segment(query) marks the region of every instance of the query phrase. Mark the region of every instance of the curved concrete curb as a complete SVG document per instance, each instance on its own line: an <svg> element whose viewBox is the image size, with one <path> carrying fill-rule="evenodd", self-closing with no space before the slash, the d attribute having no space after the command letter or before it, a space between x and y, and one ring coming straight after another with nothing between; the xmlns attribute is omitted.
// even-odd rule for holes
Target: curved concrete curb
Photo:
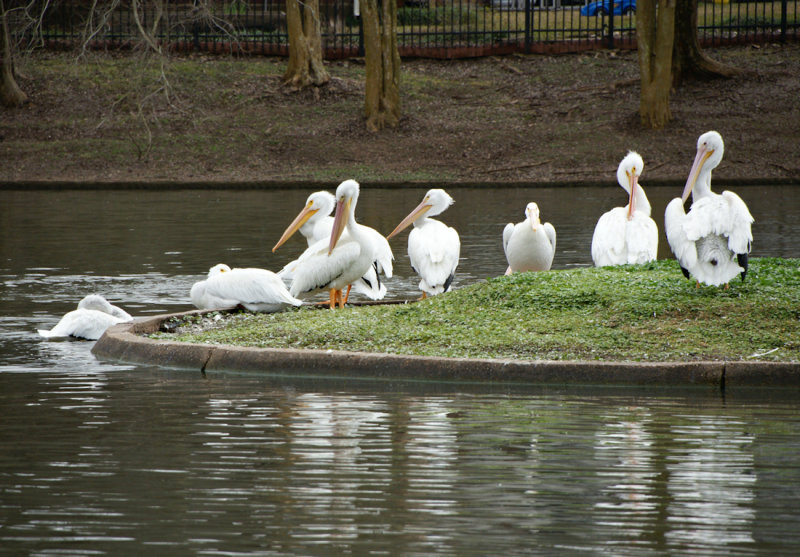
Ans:
<svg viewBox="0 0 800 557"><path fill-rule="evenodd" d="M183 313L160 315L110 327L91 350L97 357L134 363L210 371L257 371L284 375L426 380L439 382L443 380L569 384L661 385L668 386L703 385L729 388L735 386L800 386L800 364L775 362L679 362L657 363L574 361L539 361L424 357L380 353L348 352L328 350L269 349L184 343L156 340L142 336L158 331L162 323L170 318L205 313L197 311Z"/></svg>

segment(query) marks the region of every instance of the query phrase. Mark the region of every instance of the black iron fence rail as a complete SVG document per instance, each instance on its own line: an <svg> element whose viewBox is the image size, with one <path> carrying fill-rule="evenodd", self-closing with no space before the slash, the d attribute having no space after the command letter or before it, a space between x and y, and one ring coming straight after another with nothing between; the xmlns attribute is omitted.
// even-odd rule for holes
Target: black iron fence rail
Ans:
<svg viewBox="0 0 800 557"><path fill-rule="evenodd" d="M602 48L635 48L635 16L628 6L636 0L601 0L607 8L613 2L620 14L591 13L593 3L586 0L398 0L398 42L402 56L451 58L520 52L563 52ZM170 49L286 55L288 50L284 0L222 0L203 4L190 0L142 0L139 18L144 28L153 30L155 38ZM92 2L65 0L45 10L40 25L26 25L27 17L19 10L11 10L11 26L20 40L48 46L90 44L96 47L118 48L136 44L139 37L130 0L124 0L113 10L104 15L102 1L94 13L88 9ZM718 0L699 3L698 32L702 45L796 41L800 35L799 0ZM363 36L357 0L320 0L320 17L325 58L343 58L363 54ZM39 13L29 7L26 14ZM159 3L164 10L157 16Z"/></svg>

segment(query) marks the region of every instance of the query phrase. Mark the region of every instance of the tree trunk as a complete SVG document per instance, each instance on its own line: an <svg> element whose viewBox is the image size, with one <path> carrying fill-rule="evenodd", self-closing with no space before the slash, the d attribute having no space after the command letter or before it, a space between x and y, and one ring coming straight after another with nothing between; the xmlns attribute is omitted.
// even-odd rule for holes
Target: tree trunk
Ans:
<svg viewBox="0 0 800 557"><path fill-rule="evenodd" d="M16 81L12 54L11 39L8 27L7 13L4 5L4 1L0 0L0 71L1 75L0 86L0 103L7 107L20 106L27 102L28 98L26 94L21 90Z"/></svg>
<svg viewBox="0 0 800 557"><path fill-rule="evenodd" d="M366 81L365 88L365 113L367 130L376 131L386 127L396 127L400 118L400 96L399 92L400 70L400 58L397 43L397 5L395 1L365 0L361 2L361 7L364 35Z"/></svg>
<svg viewBox="0 0 800 557"><path fill-rule="evenodd" d="M302 0L302 5L300 0L286 0L286 15L289 40L289 59L284 78L286 84L301 88L312 85L321 86L329 82L330 76L324 66L322 52L319 0Z"/></svg>
<svg viewBox="0 0 800 557"><path fill-rule="evenodd" d="M675 11L675 35L672 65L673 86L679 85L685 77L694 77L702 79L708 79L722 77L729 78L739 74L736 69L711 59L701 50L697 32L698 10L698 0L677 0Z"/></svg>
<svg viewBox="0 0 800 557"><path fill-rule="evenodd" d="M672 60L675 23L675 0L639 0L636 15L636 25L641 85L640 106L640 117L643 126L655 129L663 128L671 119L669 100L671 85Z"/></svg>

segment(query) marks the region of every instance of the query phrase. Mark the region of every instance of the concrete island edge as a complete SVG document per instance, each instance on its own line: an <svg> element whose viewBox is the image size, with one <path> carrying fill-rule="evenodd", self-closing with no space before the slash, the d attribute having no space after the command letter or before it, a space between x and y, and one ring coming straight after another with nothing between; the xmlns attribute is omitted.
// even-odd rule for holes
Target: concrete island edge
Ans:
<svg viewBox="0 0 800 557"><path fill-rule="evenodd" d="M533 360L452 358L329 350L256 348L227 345L194 344L153 339L144 336L157 332L165 320L207 313L203 311L190 311L142 318L110 327L91 349L97 358L124 362L207 372L222 371L256 372L303 376L316 375L327 378L342 377L402 380L496 382L559 384L593 384L653 386L685 386L694 385L724 388L753 386L800 387L800 362L733 361L634 362Z"/></svg>

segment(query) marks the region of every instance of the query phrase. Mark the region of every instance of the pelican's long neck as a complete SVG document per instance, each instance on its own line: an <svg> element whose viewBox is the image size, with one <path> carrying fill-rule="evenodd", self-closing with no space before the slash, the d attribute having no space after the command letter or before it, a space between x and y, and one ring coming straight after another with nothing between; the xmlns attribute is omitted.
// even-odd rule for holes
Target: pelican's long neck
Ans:
<svg viewBox="0 0 800 557"><path fill-rule="evenodd" d="M645 193L641 187L637 185L634 196L634 200L635 212L641 212L649 217L651 214L651 206L647 197Z"/></svg>
<svg viewBox="0 0 800 557"><path fill-rule="evenodd" d="M348 215L347 214L346 228L353 239L360 243L364 235L361 225L356 222L355 215L355 211L357 199L355 197L351 202Z"/></svg>
<svg viewBox="0 0 800 557"><path fill-rule="evenodd" d="M712 194L711 187L711 178L713 167L706 165L701 168L701 169L698 175L697 181L692 191L692 198L693 202L708 196Z"/></svg>

